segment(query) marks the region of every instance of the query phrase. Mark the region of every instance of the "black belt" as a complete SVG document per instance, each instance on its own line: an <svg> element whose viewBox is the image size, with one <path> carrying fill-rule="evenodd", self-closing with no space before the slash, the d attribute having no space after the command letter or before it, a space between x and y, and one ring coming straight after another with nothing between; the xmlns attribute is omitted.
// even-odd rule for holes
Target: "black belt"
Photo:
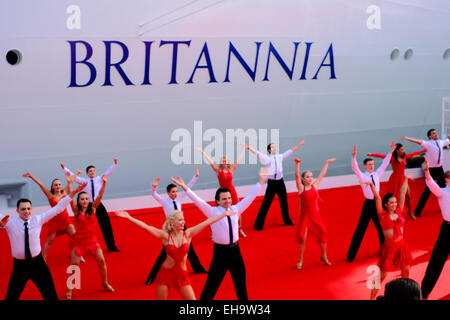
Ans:
<svg viewBox="0 0 450 320"><path fill-rule="evenodd" d="M230 248L238 246L238 241L235 242L231 244L221 244L215 243L215 247L216 246L223 248Z"/></svg>

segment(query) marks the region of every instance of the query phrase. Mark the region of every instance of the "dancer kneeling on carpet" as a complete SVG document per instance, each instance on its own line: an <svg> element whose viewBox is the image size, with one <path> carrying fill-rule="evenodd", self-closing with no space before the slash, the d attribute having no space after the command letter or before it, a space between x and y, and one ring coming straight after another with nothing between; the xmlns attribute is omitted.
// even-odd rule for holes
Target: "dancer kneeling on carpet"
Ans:
<svg viewBox="0 0 450 320"><path fill-rule="evenodd" d="M75 216L76 232L71 244L72 249L71 256L71 265L80 265L80 258L88 253L93 255L98 265L98 268L102 282L102 285L107 291L114 292L114 288L108 283L107 276L107 269L105 259L101 248L96 236L97 220L94 218L96 211L100 204L106 188L107 178L104 174L102 177L102 186L97 197L92 204L90 201L89 195L85 192L80 192L77 197L77 203L73 199L71 202L71 207ZM72 289L68 288L66 295L67 300L72 298ZM72 187L70 183L69 192Z"/></svg>
<svg viewBox="0 0 450 320"><path fill-rule="evenodd" d="M408 187L408 179L412 179L410 173L404 180L400 190L399 201L398 206L396 197L391 193L386 194L382 200L372 181L359 183L364 184L368 184L372 190L375 198L377 212L379 217L385 240L381 248L381 255L378 264L380 268L380 280L378 284L381 285L386 276L388 271L392 271L400 266L402 278L409 278L409 272L412 261L412 257L403 236L403 227L405 220L402 214L405 202L405 197ZM378 287L375 283L370 295L371 300L375 299Z"/></svg>
<svg viewBox="0 0 450 320"><path fill-rule="evenodd" d="M167 218L162 229L158 229L130 216L127 211L118 211L114 213L120 217L125 218L148 232L153 236L161 240L165 248L167 255L167 259L158 274L155 282L157 286L157 300L167 300L169 293L169 289L173 286L185 300L196 300L195 294L189 280L186 263L187 255L192 238L206 227L220 220L226 216L231 216L237 213L232 211L226 211L219 215L210 218L193 227L184 230L185 221L184 220L183 212L178 210L173 210L167 214Z"/></svg>
<svg viewBox="0 0 450 320"><path fill-rule="evenodd" d="M319 240L321 251L321 255L320 259L328 266L332 264L328 261L327 254L327 239L325 226L319 213L318 198L319 200L318 190L317 190L327 171L329 163L337 161L335 158L327 160L320 173L317 179L313 182L313 175L311 171L304 171L300 177L300 159L295 158L296 166L295 172L297 189L300 196L300 211L299 222L297 226L297 230L295 236L295 241L299 243L299 260L297 264L297 269L302 269L303 258L306 242L306 236L310 230Z"/></svg>

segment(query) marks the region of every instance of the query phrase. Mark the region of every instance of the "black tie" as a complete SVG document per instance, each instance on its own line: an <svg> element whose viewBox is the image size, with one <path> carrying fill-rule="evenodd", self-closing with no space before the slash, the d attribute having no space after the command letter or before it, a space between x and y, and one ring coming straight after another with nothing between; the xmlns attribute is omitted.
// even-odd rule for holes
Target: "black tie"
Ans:
<svg viewBox="0 0 450 320"><path fill-rule="evenodd" d="M227 216L228 223L229 227L229 231L230 245L233 243L233 232L232 227L231 220L230 216Z"/></svg>
<svg viewBox="0 0 450 320"><path fill-rule="evenodd" d="M177 205L175 200L173 200L174 210L178 210Z"/></svg>
<svg viewBox="0 0 450 320"><path fill-rule="evenodd" d="M440 164L441 150L439 145L437 141L435 141L435 142L437 146L439 151L438 158L438 166Z"/></svg>
<svg viewBox="0 0 450 320"><path fill-rule="evenodd" d="M274 156L275 164L275 173L274 177L276 180L277 172L277 166L276 155Z"/></svg>
<svg viewBox="0 0 450 320"><path fill-rule="evenodd" d="M29 245L29 239L28 226L28 222L26 222L24 223L25 229L25 256L26 260L30 260L32 258Z"/></svg>
<svg viewBox="0 0 450 320"><path fill-rule="evenodd" d="M376 188L376 185L372 174L371 177L371 178L374 185Z"/></svg>
<svg viewBox="0 0 450 320"><path fill-rule="evenodd" d="M91 185L92 201L96 200L95 199L95 195L94 186L94 182L92 178L91 181Z"/></svg>

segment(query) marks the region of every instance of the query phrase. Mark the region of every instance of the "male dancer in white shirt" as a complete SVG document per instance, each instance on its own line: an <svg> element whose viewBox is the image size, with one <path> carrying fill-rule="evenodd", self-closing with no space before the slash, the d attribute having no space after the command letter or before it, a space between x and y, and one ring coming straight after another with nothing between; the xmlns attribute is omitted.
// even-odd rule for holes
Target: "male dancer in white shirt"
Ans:
<svg viewBox="0 0 450 320"><path fill-rule="evenodd" d="M450 253L450 190L449 186L450 180L450 171L445 171L444 176L446 186L442 187L437 184L432 177L427 159L425 159L424 168L426 184L434 195L437 197L443 219L440 229L440 232L435 244L421 285L423 298L427 299L430 293L438 280L447 259Z"/></svg>
<svg viewBox="0 0 450 320"><path fill-rule="evenodd" d="M116 245L110 220L106 209L101 202L98 208L97 207L96 216L97 220L102 232L103 237L108 250L111 252L116 252L120 251ZM91 202L94 202L103 184L102 176L97 176L95 166L91 165L86 168L86 172L87 178L77 176L75 180L76 184L83 184L87 182L89 184L82 190L88 194ZM114 171L117 167L119 159L115 158L113 163L104 174L108 178ZM65 172L67 172L73 175L72 171L65 167L65 163L61 163L61 166Z"/></svg>
<svg viewBox="0 0 450 320"><path fill-rule="evenodd" d="M255 185L247 196L235 205L232 205L232 201L231 192L225 188L219 188L216 192L215 199L217 206L211 206L189 189L181 178L177 176L177 179L171 178L173 182L177 184L184 190L188 196L203 213L208 218L219 215L226 211L232 211L238 213L232 216L228 216L211 225L212 239L214 243L213 256L209 270L207 279L201 295L200 300L212 300L215 296L226 273L229 271L233 281L238 300L248 300L248 296L246 284L246 275L245 266L238 243L239 235L239 217L248 207L253 201L267 178L267 169L259 173L259 182Z"/></svg>
<svg viewBox="0 0 450 320"><path fill-rule="evenodd" d="M178 193L178 189L176 185L171 183L166 188L168 196L165 200L156 191L160 183L160 178L156 178L152 184L152 195L163 208L164 213L167 217L168 213L174 210L182 211L182 205L181 201L186 195L185 191ZM146 285L150 285L156 278L157 274L165 260L167 256L164 246L163 247L160 254L154 264L147 278ZM191 242L188 253L188 259L193 269L194 273L208 273L201 264ZM199 175L198 167L196 167L196 172L191 181L187 184L188 188L192 188L192 187L198 179ZM187 228L185 224L185 229Z"/></svg>
<svg viewBox="0 0 450 320"><path fill-rule="evenodd" d="M262 153L249 146L249 144L245 144L245 148L256 154L256 155L269 169L269 173L267 187L264 198L254 223L254 230L259 231L263 230L264 223L269 209L275 196L278 195L283 221L285 225L295 225L290 218L289 213L286 187L283 178L283 169L282 162L296 151L301 146L305 144L303 137L298 144L292 148L286 151L282 154L278 154L277 146L272 143L268 145L267 150L269 155L262 154Z"/></svg>
<svg viewBox="0 0 450 320"><path fill-rule="evenodd" d="M0 214L0 227L5 228L9 236L13 261L13 270L9 282L5 300L14 301L19 299L29 279L36 285L44 300L58 300L52 276L48 267L42 256L41 252L40 237L42 226L54 217L65 210L73 197L86 186L83 184L66 196L61 199L57 205L46 212L39 215L32 215L32 202L28 199L19 199L17 203L17 210L18 216L7 216Z"/></svg>
<svg viewBox="0 0 450 320"><path fill-rule="evenodd" d="M437 131L435 129L431 129L427 131L428 141L405 137L400 138L400 140L405 140L421 145L426 151L425 158L427 159L429 167L429 171L432 177L442 189L445 187L444 171L442 166L443 160L443 147L450 145L450 134L446 140L439 140ZM426 186L418 201L417 205L415 209L415 216L420 217L423 210L431 193L429 188Z"/></svg>
<svg viewBox="0 0 450 320"><path fill-rule="evenodd" d="M369 223L372 219L378 233L380 247L384 241L384 235L379 220L375 204L374 196L370 188L366 188L364 183L361 186L365 199L358 224L353 236L351 242L347 255L347 261L352 263L359 249ZM360 171L356 158L357 151L357 147L355 144L352 151L352 169L357 176L360 182L372 181L378 192L380 189L380 180L383 174L390 162L392 154L395 150L396 146L393 140L390 145L390 151L384 159L380 166L376 171L374 160L370 158L366 158L363 163L364 163L365 172Z"/></svg>

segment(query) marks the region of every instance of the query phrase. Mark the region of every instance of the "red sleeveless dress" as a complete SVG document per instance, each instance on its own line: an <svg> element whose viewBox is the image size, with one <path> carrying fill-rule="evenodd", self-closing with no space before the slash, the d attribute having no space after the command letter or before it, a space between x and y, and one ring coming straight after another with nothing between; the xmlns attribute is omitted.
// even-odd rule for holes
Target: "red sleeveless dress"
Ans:
<svg viewBox="0 0 450 320"><path fill-rule="evenodd" d="M407 245L403 238L403 234L401 229L405 223L405 219L399 209L398 207L396 211L398 217L395 221L390 218L390 214L385 210L380 218L380 223L383 230L394 229L394 241L386 241L383 244L381 248L381 255L378 264L382 272L383 271L391 271L411 264L413 260ZM395 241L395 240L401 237L401 240Z"/></svg>
<svg viewBox="0 0 450 320"><path fill-rule="evenodd" d="M224 172L226 171L220 170L219 169L218 177L219 183L221 188L226 188L230 190L231 191L232 201L232 205L234 205L238 203L238 196L235 188L232 182L233 177L233 173L230 171Z"/></svg>
<svg viewBox="0 0 450 320"><path fill-rule="evenodd" d="M75 225L76 231L75 235L72 239L70 246L78 256L83 256L88 253L93 255L100 246L96 236L97 222L94 214L92 214L88 217L80 213L75 219Z"/></svg>
<svg viewBox="0 0 450 320"><path fill-rule="evenodd" d="M158 285L165 285L169 287L173 287L178 290L183 287L191 284L188 274L187 270L183 270L181 266L182 261L185 259L189 250L189 243L185 242L184 243L185 235L183 232L183 244L179 247L177 247L173 244L168 244L165 246L165 250L168 256L170 256L174 261L174 266L171 268L167 268L163 265L157 275L155 283ZM172 236L169 233L169 239L172 239L172 243L174 243Z"/></svg>
<svg viewBox="0 0 450 320"><path fill-rule="evenodd" d="M306 231L311 232L322 242L327 242L327 238L325 226L321 217L319 213L319 208L318 201L319 195L317 189L314 187L312 187L308 190L305 189L300 195L300 198L302 202L302 205L294 240L298 242L305 237Z"/></svg>
<svg viewBox="0 0 450 320"><path fill-rule="evenodd" d="M67 225L72 223L69 216L67 209L64 210L64 211L53 218L49 221L47 222L48 224L47 235L53 234L58 232L63 233L61 232L66 232L67 226ZM59 202L60 199L55 196L51 198L50 197L49 202L50 206L52 207L56 206Z"/></svg>

